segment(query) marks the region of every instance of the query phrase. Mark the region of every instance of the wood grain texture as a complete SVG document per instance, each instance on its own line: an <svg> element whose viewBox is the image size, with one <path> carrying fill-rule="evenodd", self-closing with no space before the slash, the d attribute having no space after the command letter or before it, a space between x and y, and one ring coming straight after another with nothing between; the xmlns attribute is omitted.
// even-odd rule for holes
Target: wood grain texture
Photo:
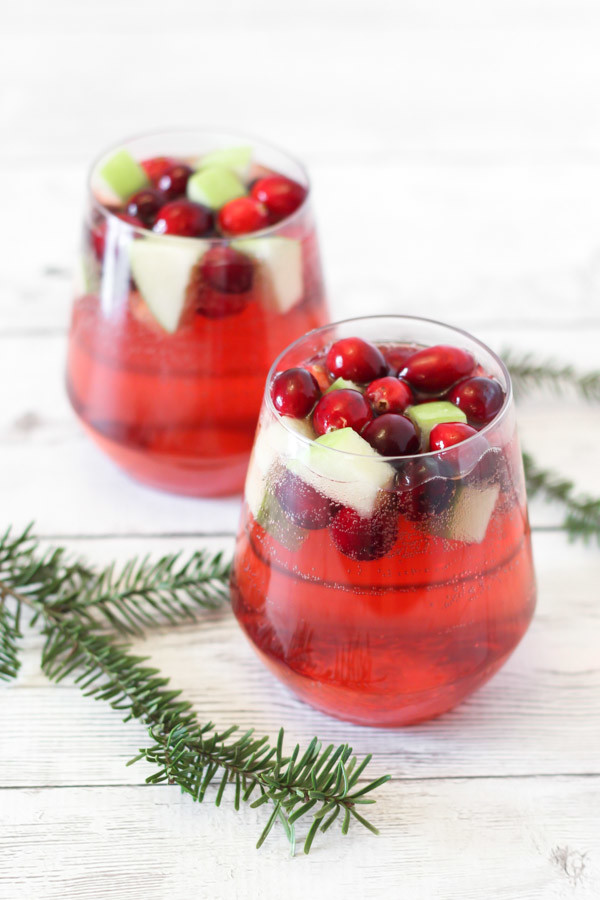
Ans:
<svg viewBox="0 0 600 900"><path fill-rule="evenodd" d="M0 225L0 504L3 521L23 525L35 516L39 531L98 561L197 546L231 549L240 500L192 501L159 494L130 483L85 440L64 397L63 370L75 255L88 165L100 149L125 135L183 123L233 126L292 148L310 167L333 317L397 311L444 319L473 331L497 350L509 346L589 368L600 366L600 119L600 9L594 0L427 0L259 0L198 4L136 0L83 4L77 0L24 0L3 13L0 35L0 164L3 174ZM562 518L557 510L536 502L531 509L541 599L533 626L503 671L462 707L433 723L393 732L347 726L302 706L265 672L226 609L193 625L156 633L141 645L206 716L224 725L234 720L272 735L282 723L291 741L351 739L357 753L373 752L372 774L393 773L373 812L382 836L331 834L309 857L289 861L281 834L275 833L259 854L252 847L264 821L263 811L197 808L174 789L143 786L148 768L124 765L146 738L143 729L81 696L73 685L49 686L38 669L39 639L28 637L23 670L14 686L0 688L0 899L5 900L219 897L223 900L311 896L453 900L596 900L600 895L600 563L597 550L571 545L554 528ZM581 489L600 494L600 414L572 399L539 395L519 404L521 441L542 463L573 477Z"/></svg>
<svg viewBox="0 0 600 900"><path fill-rule="evenodd" d="M378 804L377 817L383 828L380 837L354 832L344 839L332 828L327 841L316 845L310 857L299 855L291 863L282 832L275 830L259 853L252 847L265 822L264 810L234 812L228 800L219 812L208 801L201 811L171 788L69 788L2 792L3 814L0 826L0 896L5 900L29 900L33 896L51 900L97 900L100 896L118 900L177 900L191 896L243 900L282 896L301 899L309 896L382 898L400 896L418 900L480 900L489 896L497 900L593 900L600 891L600 778L534 778L392 782Z"/></svg>

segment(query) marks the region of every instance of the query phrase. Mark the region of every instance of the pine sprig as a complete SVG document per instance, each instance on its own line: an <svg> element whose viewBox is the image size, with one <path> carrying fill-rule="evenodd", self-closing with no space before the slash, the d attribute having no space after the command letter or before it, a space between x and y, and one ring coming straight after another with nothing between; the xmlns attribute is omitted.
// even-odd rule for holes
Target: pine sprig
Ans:
<svg viewBox="0 0 600 900"><path fill-rule="evenodd" d="M118 633L141 636L147 629L182 622L192 623L197 621L199 611L216 609L227 600L230 563L225 561L222 553L211 555L204 551L197 551L183 561L180 553L167 555L152 563L147 556L141 560L133 559L126 563L119 572L114 565L91 576L82 589L75 590L70 596L62 596L53 604L56 611L75 613L94 627L99 621Z"/></svg>
<svg viewBox="0 0 600 900"><path fill-rule="evenodd" d="M594 539L600 544L600 499L577 494L574 483L548 470L540 469L529 454L523 453L523 459L527 490L529 498L541 494L551 501L558 502L566 509L567 514L562 526L571 540L580 539L587 543Z"/></svg>
<svg viewBox="0 0 600 900"><path fill-rule="evenodd" d="M220 732L212 722L200 724L189 702L181 699L181 692L169 689L169 680L147 664L147 658L133 655L128 646L97 630L94 613L99 612L115 631L142 633L146 627L169 620L171 614L183 619L195 614L197 606L210 609L225 596L229 570L221 555L195 554L185 563L177 555L163 558L156 563L131 561L119 575L111 568L95 575L83 562L69 562L63 549L42 553L28 531L14 539L8 532L0 541L0 594L5 605L12 602L16 625L23 606L33 611L33 624L41 623L46 639L42 656L42 670L56 683L73 674L84 694L105 702L125 715L125 721L136 718L148 728L153 745L142 749L132 763L143 758L157 768L147 782L176 784L200 803L210 784L218 782L215 803L219 806L228 784L232 786L236 810L243 802L255 807L268 804L272 811L256 846L260 847L278 820L283 826L293 851L295 844L295 826L298 819L312 818L303 847L308 854L318 831L325 832L341 816L344 835L353 820L377 834L377 829L359 813L357 807L375 802L366 795L389 779L387 775L360 787L358 781L370 759L369 755L359 765L348 745L322 747L316 737L302 754L298 744L290 756L283 756L283 729L273 747L266 737L256 738L252 729L239 736L237 725ZM13 673L18 662L12 649L6 653L7 673ZM7 643L12 648L14 634Z"/></svg>
<svg viewBox="0 0 600 900"><path fill-rule="evenodd" d="M594 371L587 373L578 372L572 365L561 365L551 360L539 361L531 354L518 354L513 351L507 350L503 352L502 357L509 371L517 394L524 394L527 390L536 389L549 389L557 394L562 395L569 391L573 391L588 402L600 402L600 371Z"/></svg>

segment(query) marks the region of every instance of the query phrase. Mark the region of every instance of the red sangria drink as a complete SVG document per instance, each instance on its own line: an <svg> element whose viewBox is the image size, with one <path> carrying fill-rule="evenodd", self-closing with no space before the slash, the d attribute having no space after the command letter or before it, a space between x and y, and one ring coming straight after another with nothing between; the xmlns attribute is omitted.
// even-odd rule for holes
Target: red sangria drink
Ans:
<svg viewBox="0 0 600 900"><path fill-rule="evenodd" d="M218 496L242 490L266 376L274 356L299 335L328 321L307 175L299 164L270 146L230 135L189 132L139 138L107 153L93 168L86 214L80 276L74 304L68 354L67 385L73 407L95 441L118 464L136 479L162 489L197 496Z"/></svg>
<svg viewBox="0 0 600 900"><path fill-rule="evenodd" d="M356 319L318 329L295 342L277 359L270 371L249 470L232 576L232 603L239 623L268 666L298 696L320 710L357 723L378 726L401 726L434 717L454 707L493 675L516 647L532 618L536 596L524 483L510 381L504 365L488 348L464 332L431 321L397 316Z"/></svg>

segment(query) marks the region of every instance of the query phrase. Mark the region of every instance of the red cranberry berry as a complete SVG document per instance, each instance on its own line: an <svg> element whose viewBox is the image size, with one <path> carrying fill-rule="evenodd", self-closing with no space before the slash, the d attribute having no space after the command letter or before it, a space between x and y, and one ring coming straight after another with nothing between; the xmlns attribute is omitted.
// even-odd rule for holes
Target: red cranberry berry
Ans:
<svg viewBox="0 0 600 900"><path fill-rule="evenodd" d="M269 225L269 219L268 214L264 206L251 197L240 197L230 201L221 208L218 217L219 228L223 234L232 236L250 233L261 230Z"/></svg>
<svg viewBox="0 0 600 900"><path fill-rule="evenodd" d="M320 395L318 383L312 374L303 368L291 368L276 374L271 387L271 397L276 410L282 415L302 419L309 415Z"/></svg>
<svg viewBox="0 0 600 900"><path fill-rule="evenodd" d="M150 181L154 187L158 187L159 180L171 167L177 164L177 160L172 157L161 156L152 158L142 161L140 164L146 173Z"/></svg>
<svg viewBox="0 0 600 900"><path fill-rule="evenodd" d="M157 215L153 228L156 233L189 237L199 237L207 234L213 228L213 214L208 208L188 200L174 200L161 207Z"/></svg>
<svg viewBox="0 0 600 900"><path fill-rule="evenodd" d="M355 560L367 561L378 559L386 555L393 548L397 535L397 504L393 495L389 495L370 517L362 517L353 508L345 507L335 513L330 525L330 532L333 543L343 554Z"/></svg>
<svg viewBox="0 0 600 900"><path fill-rule="evenodd" d="M405 367L407 360L419 350L418 346L406 344L407 345L380 345L379 348L385 359L391 374L396 375Z"/></svg>
<svg viewBox="0 0 600 900"><path fill-rule="evenodd" d="M402 413L413 401L413 393L408 384L393 376L388 376L371 382L366 391L365 395L376 414L393 413Z"/></svg>
<svg viewBox="0 0 600 900"><path fill-rule="evenodd" d="M251 290L254 274L254 266L251 258L229 246L215 245L208 250L202 258L201 269L203 277L208 285L218 291L229 293L243 293Z"/></svg>
<svg viewBox="0 0 600 900"><path fill-rule="evenodd" d="M164 171L158 180L157 186L165 195L169 201L185 194L188 180L194 170L189 166L184 163L177 162Z"/></svg>
<svg viewBox="0 0 600 900"><path fill-rule="evenodd" d="M489 423L502 407L504 400L504 393L500 384L491 378L478 376L459 382L448 395L448 399L464 412L469 420L481 425Z"/></svg>
<svg viewBox="0 0 600 900"><path fill-rule="evenodd" d="M439 451L457 444L478 433L475 429L464 423L440 423L431 430L429 440L429 451Z"/></svg>
<svg viewBox="0 0 600 900"><path fill-rule="evenodd" d="M139 218L130 215L126 213L117 213L117 217L124 222L134 227L143 228L144 226L142 222Z"/></svg>
<svg viewBox="0 0 600 900"><path fill-rule="evenodd" d="M461 378L468 376L473 370L475 366L475 360L469 352L457 347L442 345L435 345L418 351L410 357L399 374L404 378L415 388L430 393L443 392Z"/></svg>
<svg viewBox="0 0 600 900"><path fill-rule="evenodd" d="M302 528L318 530L325 527L329 524L333 510L330 500L300 478L286 469L275 483L275 492L277 499L287 516L293 523Z"/></svg>
<svg viewBox="0 0 600 900"><path fill-rule="evenodd" d="M202 259L194 267L186 291L186 305L198 314L211 319L223 318L240 313L245 309L252 295L247 292L243 293L227 293L216 290L206 283L202 271Z"/></svg>
<svg viewBox="0 0 600 900"><path fill-rule="evenodd" d="M392 413L387 413L375 419L365 427L362 436L367 442L383 456L403 456L418 453L420 445L420 441L415 426L408 417Z"/></svg>
<svg viewBox="0 0 600 900"><path fill-rule="evenodd" d="M251 196L260 203L264 205L271 215L271 220L278 221L292 214L302 203L306 195L305 187L292 180L279 175L260 179L253 184L251 191Z"/></svg>
<svg viewBox="0 0 600 900"><path fill-rule="evenodd" d="M373 419L373 414L366 400L360 392L347 389L338 389L325 394L319 401L313 413L313 425L318 435L322 435L329 432L347 427L351 428L360 434L361 430Z"/></svg>
<svg viewBox="0 0 600 900"><path fill-rule="evenodd" d="M140 219L146 227L151 227L154 223L157 213L163 205L165 198L161 191L154 188L144 188L131 196L128 201L126 211L129 215Z"/></svg>
<svg viewBox="0 0 600 900"><path fill-rule="evenodd" d="M440 460L434 457L415 459L412 464L403 470L398 492L399 509L402 515L412 521L418 522L429 516L441 514L448 508L456 490L456 482L447 476L452 474L452 468L447 466Z"/></svg>
<svg viewBox="0 0 600 900"><path fill-rule="evenodd" d="M358 337L341 338L333 344L327 353L326 362L329 369L334 376L357 382L369 382L388 374L386 362L379 349L372 344Z"/></svg>

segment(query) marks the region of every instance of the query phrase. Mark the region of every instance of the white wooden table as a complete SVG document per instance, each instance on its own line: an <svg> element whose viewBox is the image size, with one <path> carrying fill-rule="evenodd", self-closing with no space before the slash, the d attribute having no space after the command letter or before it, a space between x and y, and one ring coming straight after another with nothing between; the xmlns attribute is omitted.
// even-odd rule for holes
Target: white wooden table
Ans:
<svg viewBox="0 0 600 900"><path fill-rule="evenodd" d="M36 519L38 533L100 562L148 551L232 546L240 500L196 502L154 493L128 481L84 439L62 389L66 329L86 164L101 147L131 132L183 123L231 124L293 148L310 166L334 316L366 311L418 313L468 327L493 346L525 349L590 368L600 362L600 10L593 0L458 0L454 3L371 0L259 0L195 6L184 0L103 0L94 11L76 0L16 4L0 30L0 492L1 527ZM530 631L502 673L461 708L430 724L401 731L364 730L331 720L298 703L261 667L228 612L152 637L143 648L195 703L202 716L225 726L235 721L273 735L282 723L290 740L350 741L358 753L373 752L372 775L393 774L372 813L383 834L330 832L308 857L289 858L283 834L275 831L259 853L254 848L264 812L194 804L174 788L144 786L145 768L124 766L145 739L141 726L121 724L118 714L82 698L73 685L49 686L38 669L39 642L31 640L16 684L0 688L0 898L172 898L381 897L515 900L600 897L600 552L567 543L555 508L531 506L540 606ZM575 478L582 489L600 494L600 414L574 400L536 397L520 405L521 440L540 462Z"/></svg>

